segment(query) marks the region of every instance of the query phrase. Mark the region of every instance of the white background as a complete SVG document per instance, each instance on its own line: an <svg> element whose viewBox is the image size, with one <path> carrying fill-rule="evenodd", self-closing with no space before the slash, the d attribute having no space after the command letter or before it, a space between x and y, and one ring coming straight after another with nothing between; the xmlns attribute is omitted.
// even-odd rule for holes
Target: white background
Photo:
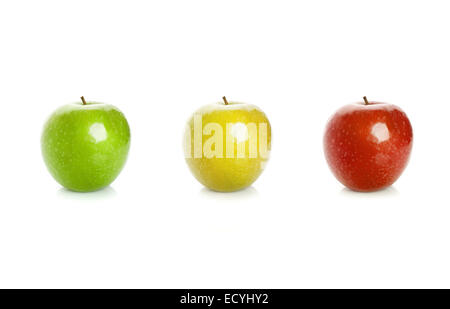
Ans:
<svg viewBox="0 0 450 309"><path fill-rule="evenodd" d="M2 1L0 5L0 138L0 288L412 288L450 287L450 210L448 201L450 82L449 1L76 1ZM394 103L406 111L413 126L415 140L410 164L394 186L381 192L365 194L350 192L334 179L324 159L321 138L328 117L342 105L360 100L365 94L369 99ZM132 146L126 167L111 187L97 193L79 194L63 190L47 172L40 154L40 131L47 116L59 106L79 100L80 96L118 106L126 115L132 130ZM207 191L192 177L184 161L181 143L185 121L199 106L221 100L221 96L257 105L267 113L273 128L273 152L266 170L252 187L239 193L222 194Z"/></svg>

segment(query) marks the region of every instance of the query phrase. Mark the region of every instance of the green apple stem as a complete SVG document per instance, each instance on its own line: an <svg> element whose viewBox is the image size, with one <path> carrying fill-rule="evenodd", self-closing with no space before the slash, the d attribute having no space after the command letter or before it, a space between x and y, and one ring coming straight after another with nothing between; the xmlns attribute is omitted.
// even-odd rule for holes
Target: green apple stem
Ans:
<svg viewBox="0 0 450 309"><path fill-rule="evenodd" d="M86 105L87 104L84 98L84 96L81 96L81 98L83 105Z"/></svg>
<svg viewBox="0 0 450 309"><path fill-rule="evenodd" d="M227 105L229 104L225 96L223 96L223 100L226 106Z"/></svg>
<svg viewBox="0 0 450 309"><path fill-rule="evenodd" d="M369 105L369 101L368 101L366 96L363 97L365 104L365 105Z"/></svg>

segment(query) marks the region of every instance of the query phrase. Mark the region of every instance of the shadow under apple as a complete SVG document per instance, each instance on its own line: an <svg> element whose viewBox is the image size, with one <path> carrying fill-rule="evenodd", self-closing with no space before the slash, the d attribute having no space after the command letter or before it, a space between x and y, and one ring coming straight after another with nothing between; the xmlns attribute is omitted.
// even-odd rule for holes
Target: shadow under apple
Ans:
<svg viewBox="0 0 450 309"><path fill-rule="evenodd" d="M204 187L199 191L199 195L204 198L211 199L226 201L229 200L239 200L255 198L259 196L259 192L253 187L251 186L247 188L245 188L245 189L233 192L219 192L211 190L205 187Z"/></svg>
<svg viewBox="0 0 450 309"><path fill-rule="evenodd" d="M57 192L57 196L62 199L74 201L98 201L110 199L114 198L118 194L113 187L109 186L100 190L92 192L79 192L71 191L65 188L60 188Z"/></svg>
<svg viewBox="0 0 450 309"><path fill-rule="evenodd" d="M401 193L393 186L389 186L389 187L377 191L371 192L360 192L351 190L345 187L340 191L340 195L347 196L362 198L367 197L390 197L397 196Z"/></svg>

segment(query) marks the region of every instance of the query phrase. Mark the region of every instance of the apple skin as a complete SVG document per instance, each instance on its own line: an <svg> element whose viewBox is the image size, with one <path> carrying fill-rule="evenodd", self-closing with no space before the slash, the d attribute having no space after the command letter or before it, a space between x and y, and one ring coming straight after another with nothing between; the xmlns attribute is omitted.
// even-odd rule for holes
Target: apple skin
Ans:
<svg viewBox="0 0 450 309"><path fill-rule="evenodd" d="M397 106L390 104L378 102L370 102L366 104L362 102L343 106L330 119L326 127L324 138L324 150L326 159L332 172L341 183L350 189L356 191L367 192L379 190L389 186L397 180L407 165L413 144L413 131L409 120L405 113Z"/></svg>
<svg viewBox="0 0 450 309"><path fill-rule="evenodd" d="M122 169L126 161L130 145L130 129L124 114L114 106L101 103L89 102L84 105L80 103L69 104L61 107L54 112L45 123L41 139L41 148L44 161L50 173L56 181L69 190L80 192L87 192L94 191L104 188L114 181Z"/></svg>
<svg viewBox="0 0 450 309"><path fill-rule="evenodd" d="M236 151L241 143L245 143L245 158L228 158L225 156L222 158L207 158L203 154L201 158L189 157L185 158L188 166L196 179L206 187L214 191L223 192L231 192L241 190L251 185L262 173L269 158L268 155L263 157L259 151L256 157L249 157L249 140L239 141L233 138L233 146ZM230 102L227 106L223 103L219 102L203 106L197 110L190 118L187 123L185 134L185 143L189 143L192 150L194 147L194 139L186 139L186 135L188 132L192 138L194 135L194 115L201 115L202 123L202 130L204 130L205 126L212 123L218 123L223 129L223 149L226 149L226 123L234 123L232 124L240 123L244 124L253 123L263 123L267 125L267 149L269 154L271 149L271 128L269 120L263 111L254 105L244 103ZM209 136L203 134L202 139L202 144ZM261 142L258 139L258 150Z"/></svg>

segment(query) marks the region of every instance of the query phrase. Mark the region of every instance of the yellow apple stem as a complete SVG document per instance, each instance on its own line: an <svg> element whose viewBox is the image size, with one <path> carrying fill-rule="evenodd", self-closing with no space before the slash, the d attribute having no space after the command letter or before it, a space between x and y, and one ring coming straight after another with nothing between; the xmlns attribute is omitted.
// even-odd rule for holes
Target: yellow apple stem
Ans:
<svg viewBox="0 0 450 309"><path fill-rule="evenodd" d="M365 105L369 105L369 101L368 101L366 96L363 97L365 104Z"/></svg>
<svg viewBox="0 0 450 309"><path fill-rule="evenodd" d="M81 96L81 98L83 105L86 105L86 100L85 102L84 96Z"/></svg>
<svg viewBox="0 0 450 309"><path fill-rule="evenodd" d="M226 106L227 104L228 106L228 102L225 96L223 96L223 100Z"/></svg>

